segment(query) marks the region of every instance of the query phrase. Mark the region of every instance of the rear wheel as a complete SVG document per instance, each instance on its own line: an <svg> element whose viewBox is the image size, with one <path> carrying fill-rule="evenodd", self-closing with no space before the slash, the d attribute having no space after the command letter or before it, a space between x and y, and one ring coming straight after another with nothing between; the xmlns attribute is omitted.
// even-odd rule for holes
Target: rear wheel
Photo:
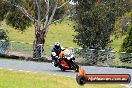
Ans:
<svg viewBox="0 0 132 88"><path fill-rule="evenodd" d="M61 71L65 71L65 69L63 68L61 68Z"/></svg>
<svg viewBox="0 0 132 88"><path fill-rule="evenodd" d="M62 70L60 71L65 71L66 69L61 65L59 65L59 68Z"/></svg>

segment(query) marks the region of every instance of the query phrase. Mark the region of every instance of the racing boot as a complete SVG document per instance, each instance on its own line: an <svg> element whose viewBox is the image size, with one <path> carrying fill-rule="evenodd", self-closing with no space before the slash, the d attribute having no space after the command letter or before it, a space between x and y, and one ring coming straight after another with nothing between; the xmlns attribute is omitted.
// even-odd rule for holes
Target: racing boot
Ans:
<svg viewBox="0 0 132 88"><path fill-rule="evenodd" d="M56 67L59 65L55 62L57 61L52 62L52 64Z"/></svg>

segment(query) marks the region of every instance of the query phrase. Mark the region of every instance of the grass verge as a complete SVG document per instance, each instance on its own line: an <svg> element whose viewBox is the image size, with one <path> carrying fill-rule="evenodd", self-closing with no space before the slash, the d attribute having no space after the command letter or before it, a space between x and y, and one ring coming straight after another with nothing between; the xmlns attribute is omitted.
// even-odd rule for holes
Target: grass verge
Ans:
<svg viewBox="0 0 132 88"><path fill-rule="evenodd" d="M111 47L114 49L112 50L119 51L120 49L124 39L126 36L125 35L117 39L114 39L113 35L111 38L112 40L113 38L113 42L111 42Z"/></svg>
<svg viewBox="0 0 132 88"><path fill-rule="evenodd" d="M53 45L55 41L56 42L60 42L64 47L78 47L78 45L74 43L73 44L74 35L76 35L76 33L74 31L73 26L73 22L69 20L66 19L60 23L58 23L50 25L48 33L47 33L45 45ZM3 27L0 27L1 28L2 28L8 31L8 35L10 40L20 42L24 42L33 43L35 37L34 32L34 26L29 27L28 29L23 32L22 32L18 30L16 30L10 26L6 25L4 21L3 23Z"/></svg>
<svg viewBox="0 0 132 88"><path fill-rule="evenodd" d="M83 86L79 86L76 82L75 78L71 78L63 76L51 75L47 73L40 73L28 72L24 72L14 71L16 70L11 71L6 69L0 69L0 88L125 88L120 85L116 84L87 84Z"/></svg>
<svg viewBox="0 0 132 88"><path fill-rule="evenodd" d="M71 47L78 48L79 46L75 43L73 42L74 36L75 35L78 33L74 32L74 22L67 19L66 19L64 20L60 23L58 23L50 25L48 33L47 33L45 45L53 45L55 41L56 42L58 41L65 47ZM16 30L13 28L5 24L5 22L3 22L3 27L0 27L1 28L2 28L8 31L8 35L10 40L20 42L24 42L33 43L34 37L35 39L34 32L34 26L30 27L26 30L23 32L19 32L21 31ZM114 50L119 51L120 48L124 38L126 37L124 36L121 37L112 41L110 45ZM111 39L114 39L113 35L112 37L111 35Z"/></svg>

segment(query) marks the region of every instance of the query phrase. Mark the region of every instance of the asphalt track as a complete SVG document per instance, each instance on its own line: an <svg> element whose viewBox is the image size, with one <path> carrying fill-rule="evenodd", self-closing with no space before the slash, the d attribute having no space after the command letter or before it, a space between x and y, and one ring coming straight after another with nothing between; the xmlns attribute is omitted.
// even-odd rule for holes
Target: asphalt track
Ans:
<svg viewBox="0 0 132 88"><path fill-rule="evenodd" d="M59 69L60 68L55 67L50 63L34 62L30 61L26 61L12 60L8 60L0 59L0 68L14 69L17 70L31 71L36 72L47 72L53 74L59 75L63 75L67 76L74 77L76 76L76 72L71 70L67 71L64 72ZM84 68L86 72L86 73L91 74L130 74L132 77L132 69L118 68L104 67L88 66L82 66L82 68ZM132 86L132 80L130 84L127 84L131 86ZM131 88L132 88L132 87L128 87Z"/></svg>

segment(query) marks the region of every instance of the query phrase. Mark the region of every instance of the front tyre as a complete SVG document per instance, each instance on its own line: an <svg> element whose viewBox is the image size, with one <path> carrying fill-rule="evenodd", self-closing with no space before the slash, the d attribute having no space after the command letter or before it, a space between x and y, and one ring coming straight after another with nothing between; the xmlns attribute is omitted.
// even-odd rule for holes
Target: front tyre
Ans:
<svg viewBox="0 0 132 88"><path fill-rule="evenodd" d="M73 64L72 64L75 70L75 72L79 72L79 67L74 61Z"/></svg>

